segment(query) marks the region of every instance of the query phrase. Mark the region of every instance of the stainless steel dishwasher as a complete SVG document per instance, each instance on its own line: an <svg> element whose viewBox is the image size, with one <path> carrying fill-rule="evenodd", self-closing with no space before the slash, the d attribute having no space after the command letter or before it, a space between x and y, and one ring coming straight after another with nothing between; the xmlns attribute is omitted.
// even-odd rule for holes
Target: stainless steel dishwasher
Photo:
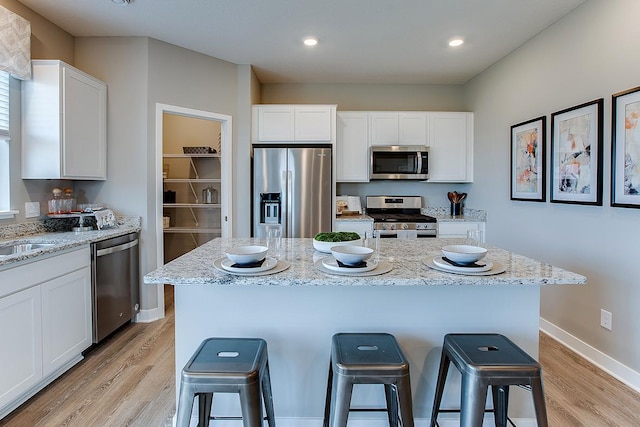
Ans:
<svg viewBox="0 0 640 427"><path fill-rule="evenodd" d="M121 326L131 320L139 311L139 233L135 232L101 241L91 244L92 274L93 319L93 342L97 343Z"/></svg>

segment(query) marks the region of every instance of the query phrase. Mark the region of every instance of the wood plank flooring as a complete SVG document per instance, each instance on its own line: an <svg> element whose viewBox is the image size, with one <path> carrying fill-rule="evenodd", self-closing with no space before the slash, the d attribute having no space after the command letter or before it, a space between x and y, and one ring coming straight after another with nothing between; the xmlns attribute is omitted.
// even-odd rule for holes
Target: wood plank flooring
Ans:
<svg viewBox="0 0 640 427"><path fill-rule="evenodd" d="M0 422L0 426L23 427L78 426L104 426L169 427L175 410L174 361L174 318L171 287L166 287L166 318L150 324L130 324L114 337L88 354L83 361ZM550 425L562 427L640 426L640 395L583 359L550 337L540 333L540 361L543 366L544 383Z"/></svg>

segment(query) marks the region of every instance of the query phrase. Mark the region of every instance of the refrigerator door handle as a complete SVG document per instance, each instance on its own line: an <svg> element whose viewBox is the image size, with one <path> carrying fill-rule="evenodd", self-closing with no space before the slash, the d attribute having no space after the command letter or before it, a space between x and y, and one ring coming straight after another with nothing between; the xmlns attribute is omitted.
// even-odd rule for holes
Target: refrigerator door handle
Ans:
<svg viewBox="0 0 640 427"><path fill-rule="evenodd" d="M286 231L286 237L289 237L293 235L292 225L293 223L293 215L292 211L293 205L292 197L293 193L293 174L291 170L286 171L287 177L286 176L287 194L287 198L286 202L287 206Z"/></svg>

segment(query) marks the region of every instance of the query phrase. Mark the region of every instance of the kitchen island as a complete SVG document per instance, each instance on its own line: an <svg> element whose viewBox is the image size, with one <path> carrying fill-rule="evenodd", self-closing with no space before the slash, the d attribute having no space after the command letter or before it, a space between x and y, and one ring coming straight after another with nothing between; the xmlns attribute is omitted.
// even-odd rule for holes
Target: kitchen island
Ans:
<svg viewBox="0 0 640 427"><path fill-rule="evenodd" d="M430 415L443 336L450 332L499 332L509 337L535 358L538 354L538 338L540 285L585 284L586 277L498 248L489 247L487 259L505 267L506 271L498 275L470 276L441 272L428 268L424 262L440 254L440 247L461 242L457 239L382 239L381 244L381 260L389 263L394 268L386 274L365 277L332 275L321 272L313 264L317 260L330 255L314 251L311 239L284 239L282 259L292 263L288 269L277 274L260 276L236 276L218 271L213 267L214 260L224 257L225 248L255 243L253 239L216 239L144 276L145 284L175 284L176 384L178 389L181 369L203 339L216 336L263 337L268 345L275 411L279 427L321 427L332 334L339 332L387 332L395 335L409 360L416 426L426 425ZM510 399L510 415L525 424L534 417L530 394L515 388ZM359 406L381 406L385 400L381 388L361 385L354 389L353 404ZM385 426L384 413L352 413L350 426ZM457 407L459 400L459 374L451 372L442 407ZM239 413L236 396L222 396L213 405L217 414Z"/></svg>

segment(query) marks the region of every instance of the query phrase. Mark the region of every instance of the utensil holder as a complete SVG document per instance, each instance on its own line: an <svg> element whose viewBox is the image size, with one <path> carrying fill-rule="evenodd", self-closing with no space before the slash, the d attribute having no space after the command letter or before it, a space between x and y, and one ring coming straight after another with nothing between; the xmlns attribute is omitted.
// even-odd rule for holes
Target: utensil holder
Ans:
<svg viewBox="0 0 640 427"><path fill-rule="evenodd" d="M458 216L463 214L463 206L461 202L457 203L453 203L452 201L450 208L450 212L452 216Z"/></svg>

